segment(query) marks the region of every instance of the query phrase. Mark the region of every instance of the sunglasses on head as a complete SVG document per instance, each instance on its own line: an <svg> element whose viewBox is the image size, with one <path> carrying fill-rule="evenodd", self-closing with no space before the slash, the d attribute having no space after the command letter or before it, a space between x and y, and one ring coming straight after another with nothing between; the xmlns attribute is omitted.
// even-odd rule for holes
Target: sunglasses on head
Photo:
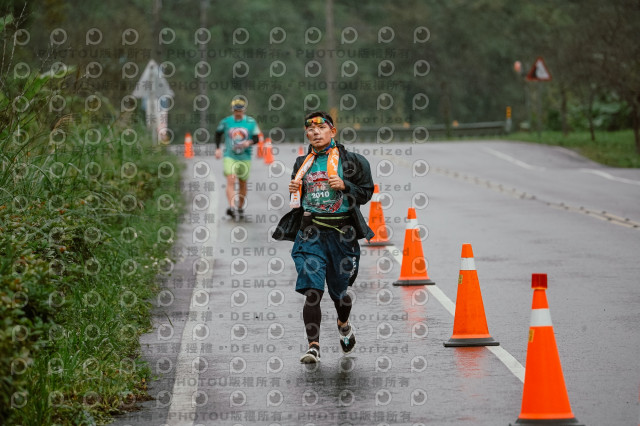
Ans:
<svg viewBox="0 0 640 426"><path fill-rule="evenodd" d="M333 127L332 123L328 120L322 117L318 116L319 117L314 117L306 120L305 123L305 127L309 127L313 124L321 125L322 124L326 124L330 127Z"/></svg>

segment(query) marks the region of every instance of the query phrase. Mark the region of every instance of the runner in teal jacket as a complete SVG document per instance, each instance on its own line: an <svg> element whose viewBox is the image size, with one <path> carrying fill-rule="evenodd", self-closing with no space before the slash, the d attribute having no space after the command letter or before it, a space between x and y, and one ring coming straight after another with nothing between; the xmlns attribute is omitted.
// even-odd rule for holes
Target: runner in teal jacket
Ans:
<svg viewBox="0 0 640 426"><path fill-rule="evenodd" d="M374 186L368 161L361 155L349 152L334 139L337 132L331 116L325 112L320 111L309 114L305 119L305 132L311 146L306 156L300 156L296 160L289 188L292 210L281 219L273 235L275 240L293 240L292 256L298 273L295 290L305 296L303 315L309 348L299 360L303 363L317 363L320 359L320 348L319 343L321 315L320 303L325 289L325 282L338 316L337 323L340 347L345 354L352 353L356 343L354 326L348 321L353 302L347 290L357 278L360 256L359 238L371 239L374 235L360 212L360 205L368 202L372 197Z"/></svg>

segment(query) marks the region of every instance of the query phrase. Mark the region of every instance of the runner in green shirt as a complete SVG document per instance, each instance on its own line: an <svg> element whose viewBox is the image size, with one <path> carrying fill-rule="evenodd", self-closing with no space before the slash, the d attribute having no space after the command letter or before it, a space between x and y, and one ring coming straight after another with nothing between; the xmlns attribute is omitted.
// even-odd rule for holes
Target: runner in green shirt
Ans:
<svg viewBox="0 0 640 426"><path fill-rule="evenodd" d="M251 166L252 146L259 141L260 129L255 119L245 114L246 108L246 102L240 98L236 98L231 101L232 114L221 120L217 127L215 140L216 146L215 156L219 160L223 155L220 145L224 135L224 147L223 172L226 179L226 194L228 201L228 207L225 213L236 220L244 217L244 213L247 203L247 182ZM238 182L238 192L236 192L236 182Z"/></svg>

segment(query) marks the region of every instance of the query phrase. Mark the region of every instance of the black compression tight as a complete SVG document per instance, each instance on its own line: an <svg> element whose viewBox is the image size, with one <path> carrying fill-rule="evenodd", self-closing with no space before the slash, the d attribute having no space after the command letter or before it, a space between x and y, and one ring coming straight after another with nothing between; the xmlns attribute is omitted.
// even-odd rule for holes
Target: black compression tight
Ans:
<svg viewBox="0 0 640 426"><path fill-rule="evenodd" d="M350 313L352 306L352 300L348 294L345 294L343 298L339 300L334 300L334 304L337 312L338 319L341 323L345 323L348 321Z"/></svg>
<svg viewBox="0 0 640 426"><path fill-rule="evenodd" d="M314 342L319 342L321 315L320 303L324 292L316 289L310 289L305 292L306 299L303 309L303 318L305 325L306 332L309 343ZM348 294L345 294L343 298L338 300L334 300L334 305L340 322L347 323L349 316L352 306L352 300Z"/></svg>

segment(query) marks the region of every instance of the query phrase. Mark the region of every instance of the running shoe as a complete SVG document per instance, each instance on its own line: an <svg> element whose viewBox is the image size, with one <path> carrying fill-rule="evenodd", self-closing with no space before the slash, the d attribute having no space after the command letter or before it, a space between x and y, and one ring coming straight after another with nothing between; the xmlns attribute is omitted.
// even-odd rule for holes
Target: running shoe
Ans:
<svg viewBox="0 0 640 426"><path fill-rule="evenodd" d="M244 209L237 209L236 211L238 220L239 219L242 220L245 218L244 212Z"/></svg>
<svg viewBox="0 0 640 426"><path fill-rule="evenodd" d="M315 346L311 346L304 355L300 358L300 362L302 363L309 364L316 363L320 361L320 356L319 347Z"/></svg>
<svg viewBox="0 0 640 426"><path fill-rule="evenodd" d="M355 330L352 324L350 322L346 328L338 326L339 335L341 348L344 354L350 354L354 350L356 343L355 334Z"/></svg>
<svg viewBox="0 0 640 426"><path fill-rule="evenodd" d="M226 211L226 213L231 219L235 219L236 215L235 209L233 207L229 207Z"/></svg>

